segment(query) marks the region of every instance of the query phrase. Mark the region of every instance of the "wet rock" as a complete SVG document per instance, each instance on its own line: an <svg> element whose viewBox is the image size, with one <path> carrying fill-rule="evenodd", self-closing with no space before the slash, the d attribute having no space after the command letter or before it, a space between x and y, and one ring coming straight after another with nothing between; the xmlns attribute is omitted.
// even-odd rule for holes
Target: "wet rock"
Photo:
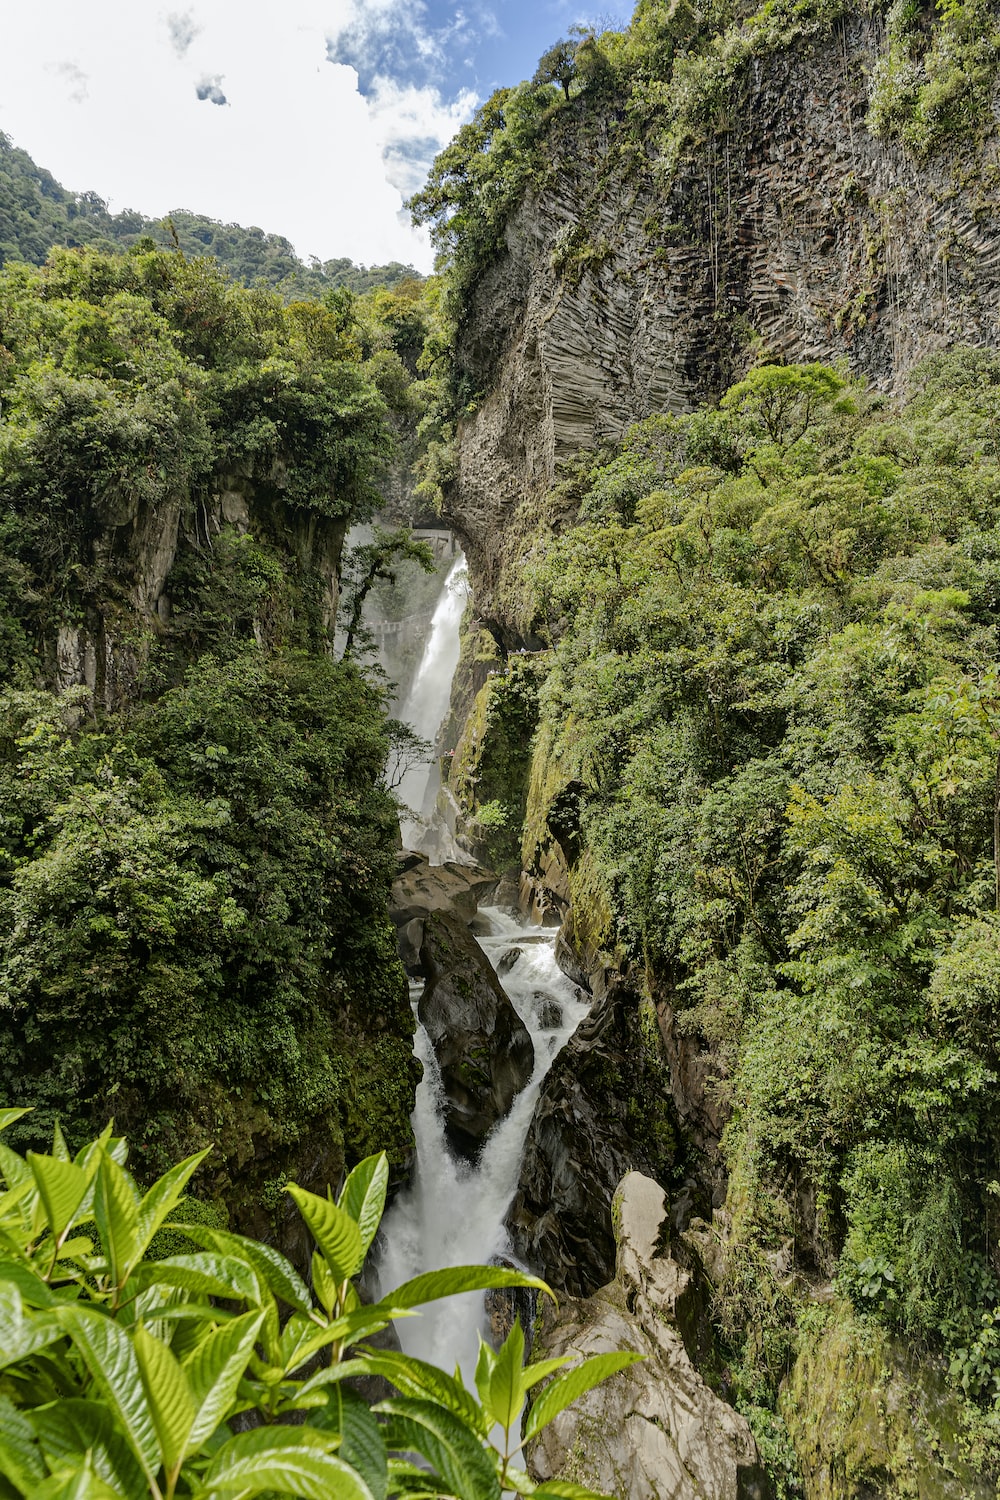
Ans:
<svg viewBox="0 0 1000 1500"><path fill-rule="evenodd" d="M496 884L496 876L483 866L449 861L440 865L432 865L426 855L404 849L397 857L398 872L391 891L390 912L397 929L432 912L450 911L470 922L474 918L478 907L492 891Z"/></svg>
<svg viewBox="0 0 1000 1500"><path fill-rule="evenodd" d="M497 964L496 970L499 976L503 977L511 971L522 955L523 949L519 947L513 947L505 952L500 958Z"/></svg>
<svg viewBox="0 0 1000 1500"><path fill-rule="evenodd" d="M516 1321L520 1322L529 1346L537 1308L538 1294L535 1289L525 1287L496 1288L486 1293L484 1303L489 1329L489 1341L494 1349L499 1349L511 1331ZM498 1258L491 1262L509 1269L521 1269L508 1260Z"/></svg>
<svg viewBox="0 0 1000 1500"><path fill-rule="evenodd" d="M552 1286L581 1297L609 1281L616 1257L610 1206L616 1186L628 1169L637 1167L661 1179L672 1169L676 1150L675 1114L669 1091L669 1076L651 1016L645 1020L638 996L621 984L598 1002L557 1058L544 1083L526 1141L518 1189L507 1218L514 1254L539 1269Z"/></svg>
<svg viewBox="0 0 1000 1500"><path fill-rule="evenodd" d="M446 1101L446 1133L450 1144L460 1154L473 1159L488 1133L507 1112L515 1096L530 1078L534 1063L534 1052L529 1033L500 985L496 975L466 924L449 912L435 911L426 918L420 960L427 981L417 1012L430 1037L441 1072Z"/></svg>
<svg viewBox="0 0 1000 1500"><path fill-rule="evenodd" d="M584 1301L566 1301L540 1338L544 1356L580 1356L631 1349L645 1358L577 1400L545 1430L527 1452L529 1470L537 1480L567 1479L625 1500L764 1500L771 1494L748 1423L710 1390L692 1361L681 1330L691 1315L686 1305L699 1300L701 1290L664 1247L668 1209L661 1187L634 1171L626 1175L615 1198L618 1237L614 1281Z"/></svg>
<svg viewBox="0 0 1000 1500"><path fill-rule="evenodd" d="M547 999L541 1005L539 1011L539 1025L546 1030L556 1030L563 1025L564 1014L562 1008L557 1001Z"/></svg>

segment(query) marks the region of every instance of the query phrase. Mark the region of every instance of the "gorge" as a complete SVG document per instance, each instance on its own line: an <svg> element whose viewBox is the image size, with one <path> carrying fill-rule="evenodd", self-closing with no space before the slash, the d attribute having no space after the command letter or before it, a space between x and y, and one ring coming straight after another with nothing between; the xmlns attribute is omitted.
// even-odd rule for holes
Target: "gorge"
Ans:
<svg viewBox="0 0 1000 1500"><path fill-rule="evenodd" d="M499 1291L488 1306L494 1339L519 1312L535 1358L625 1349L645 1356L559 1414L525 1453L534 1483L673 1500L950 1500L994 1494L1000 1466L999 814L1000 444L1000 29L988 1L768 0L766 4L639 0L631 25L567 41L570 75L498 90L440 157L413 205L442 252L437 277L311 301L234 283L214 264L141 239L124 253L77 247L0 277L0 1062L14 1148L41 1153L60 1130L76 1152L115 1115L143 1185L177 1158L216 1143L182 1207L193 1235L250 1234L306 1273L314 1248L285 1188L334 1192L361 1160L385 1150L391 1200L378 1249L386 1287L457 1260L500 1258L545 1278L560 1307ZM405 1351L474 1380L478 1302L438 1318L398 1319ZM433 749L420 759L359 632L349 651L333 626L356 599L378 604L399 645L402 719ZM396 532L454 535L463 553L424 576ZM350 572L351 527L375 523L365 568ZM482 1497L452 1475L439 1492Z"/></svg>

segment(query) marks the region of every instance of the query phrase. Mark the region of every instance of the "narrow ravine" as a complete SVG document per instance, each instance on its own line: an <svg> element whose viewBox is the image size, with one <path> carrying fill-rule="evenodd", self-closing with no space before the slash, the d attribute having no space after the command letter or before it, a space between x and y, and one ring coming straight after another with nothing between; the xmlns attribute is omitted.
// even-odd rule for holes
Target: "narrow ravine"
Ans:
<svg viewBox="0 0 1000 1500"><path fill-rule="evenodd" d="M556 1055L588 1011L577 989L558 969L554 955L554 933L541 933L498 908L482 908L479 924L490 928L477 939L494 968L516 948L521 952L500 982L525 1023L535 1048L535 1066L530 1080L516 1098L508 1115L491 1131L475 1164L457 1159L448 1148L444 1133L439 1072L426 1033L418 1024L416 1050L424 1069L413 1118L416 1141L416 1167L409 1186L400 1194L384 1220L380 1279L384 1290L430 1268L512 1258L504 1218L516 1189L526 1135L543 1081ZM451 1370L458 1362L471 1379L481 1330L485 1327L482 1295L475 1294L426 1309L421 1317L401 1321L397 1329L405 1351Z"/></svg>

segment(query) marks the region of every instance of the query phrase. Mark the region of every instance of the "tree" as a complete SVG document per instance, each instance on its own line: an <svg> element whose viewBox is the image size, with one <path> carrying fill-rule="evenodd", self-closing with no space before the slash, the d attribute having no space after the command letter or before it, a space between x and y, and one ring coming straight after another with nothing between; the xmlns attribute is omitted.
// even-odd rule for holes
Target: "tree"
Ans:
<svg viewBox="0 0 1000 1500"><path fill-rule="evenodd" d="M571 83L577 78L577 43L564 38L553 44L541 57L532 80L533 85L540 87L555 82L561 86L568 102L571 96Z"/></svg>

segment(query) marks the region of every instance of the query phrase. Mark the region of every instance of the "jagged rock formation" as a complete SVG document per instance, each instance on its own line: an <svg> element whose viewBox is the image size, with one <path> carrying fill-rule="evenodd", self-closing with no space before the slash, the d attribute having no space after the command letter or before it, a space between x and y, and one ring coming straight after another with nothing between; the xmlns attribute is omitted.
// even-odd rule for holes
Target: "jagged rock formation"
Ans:
<svg viewBox="0 0 1000 1500"><path fill-rule="evenodd" d="M664 1248L668 1207L661 1187L636 1172L624 1177L615 1199L617 1253L614 1280L584 1302L565 1302L541 1341L546 1355L586 1355L634 1348L644 1359L577 1401L551 1424L528 1451L529 1470L539 1479L565 1478L625 1500L764 1500L769 1490L748 1425L710 1390L696 1369L686 1343L701 1316L699 1289L690 1273L682 1269Z"/></svg>
<svg viewBox="0 0 1000 1500"><path fill-rule="evenodd" d="M874 139L865 126L870 76L885 44L881 18L855 7L810 41L752 59L718 128L672 167L657 155L654 118L645 149L635 149L614 109L566 112L551 140L552 168L539 192L528 196L507 226L505 252L479 279L464 311L456 362L481 397L459 430L458 476L448 506L469 555L479 612L505 618L495 590L505 557L515 556L519 537L506 532L518 506L553 483L561 459L606 440L652 412L689 409L741 376L759 349L775 360L843 360L881 389L898 386L919 357L957 343L995 343L1000 331L1000 231L981 188L998 166L996 135L965 173L949 157L919 161L903 148Z"/></svg>
<svg viewBox="0 0 1000 1500"><path fill-rule="evenodd" d="M615 1248L611 1208L613 1192L624 1174L635 1166L662 1179L672 1170L678 1146L665 1069L661 1072L642 1035L642 1012L637 995L620 985L601 998L554 1063L544 1082L526 1141L518 1189L506 1220L516 1254L530 1264L541 1266L551 1285L582 1297L604 1284L614 1272Z"/></svg>
<svg viewBox="0 0 1000 1500"><path fill-rule="evenodd" d="M445 1117L448 1140L459 1154L473 1158L494 1125L506 1115L515 1096L529 1080L534 1064L534 1051L529 1034L465 922L443 910L431 913L424 923L420 962L427 981L417 1011L432 1043L440 1069L446 1100Z"/></svg>

